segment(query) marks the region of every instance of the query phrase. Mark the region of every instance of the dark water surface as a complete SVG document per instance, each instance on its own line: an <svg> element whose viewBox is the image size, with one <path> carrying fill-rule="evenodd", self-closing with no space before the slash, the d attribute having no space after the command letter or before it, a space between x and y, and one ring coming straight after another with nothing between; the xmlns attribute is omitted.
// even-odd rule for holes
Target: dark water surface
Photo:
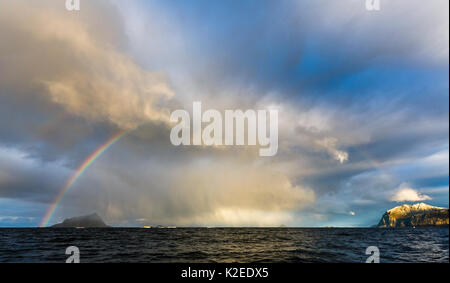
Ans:
<svg viewBox="0 0 450 283"><path fill-rule="evenodd" d="M377 246L380 251L380 262L449 262L449 228L430 227L412 229L408 228L394 229L360 228L194 228L158 229L123 228L88 229L72 229L68 228L52 229L48 228L10 229L0 229L0 262L65 262L66 258L65 251L68 246L77 246L80 251L80 262L87 262L223 262L227 263L238 262L246 263L251 262L364 262L368 256L365 253L367 246Z"/></svg>

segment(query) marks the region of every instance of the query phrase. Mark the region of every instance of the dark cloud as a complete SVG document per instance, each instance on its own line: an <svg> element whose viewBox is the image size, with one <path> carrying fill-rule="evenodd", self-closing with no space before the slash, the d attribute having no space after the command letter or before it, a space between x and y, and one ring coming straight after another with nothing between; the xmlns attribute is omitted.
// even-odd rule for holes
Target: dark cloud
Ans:
<svg viewBox="0 0 450 283"><path fill-rule="evenodd" d="M127 2L91 1L83 5L82 12L70 15L58 1L23 2L2 1L0 7L0 200L10 200L9 208L22 201L31 202L29 209L39 222L39 210L34 205L50 203L72 173L92 152L119 131L138 127L120 140L95 162L66 195L58 211L58 217L97 210L112 223L152 223L234 225L272 225L280 223L296 225L369 225L386 209L395 204L388 200L403 182L419 190L428 187L448 187L448 155L448 120L448 8L448 1L384 3L381 12L368 13L360 1L220 1L198 1L189 4L181 1L139 1ZM260 159L252 148L173 147L169 141L168 113L175 108L191 109L193 100L201 100L205 108L225 109L278 107L280 116L279 153L271 159ZM431 202L448 205L448 197L435 193ZM10 210L0 221L12 221Z"/></svg>

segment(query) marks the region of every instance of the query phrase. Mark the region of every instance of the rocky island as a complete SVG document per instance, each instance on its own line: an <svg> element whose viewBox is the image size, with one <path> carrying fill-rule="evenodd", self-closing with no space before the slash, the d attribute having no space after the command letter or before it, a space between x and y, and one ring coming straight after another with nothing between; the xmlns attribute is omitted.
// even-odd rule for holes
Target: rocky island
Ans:
<svg viewBox="0 0 450 283"><path fill-rule="evenodd" d="M401 206L398 206L385 212L378 224L377 227L381 228L408 227L431 226L442 226L449 225L449 209L445 208L437 207L428 205L424 203L416 203L418 204L411 205L405 204Z"/></svg>
<svg viewBox="0 0 450 283"><path fill-rule="evenodd" d="M109 227L101 218L97 213L93 213L93 214L82 216L65 219L62 223L56 224L50 227L55 228L105 228Z"/></svg>

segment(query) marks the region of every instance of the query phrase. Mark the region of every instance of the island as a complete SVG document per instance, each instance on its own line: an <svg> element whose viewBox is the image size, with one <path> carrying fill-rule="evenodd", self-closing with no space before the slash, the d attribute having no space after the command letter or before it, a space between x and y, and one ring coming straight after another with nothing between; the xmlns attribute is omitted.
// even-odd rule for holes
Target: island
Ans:
<svg viewBox="0 0 450 283"><path fill-rule="evenodd" d="M413 205L405 204L391 209L385 212L378 224L377 227L382 228L413 227L428 226L449 226L449 209L428 205L424 203L418 203Z"/></svg>
<svg viewBox="0 0 450 283"><path fill-rule="evenodd" d="M82 216L75 217L66 219L61 223L50 226L53 228L107 228L111 226L107 225L97 213L93 213L93 214Z"/></svg>

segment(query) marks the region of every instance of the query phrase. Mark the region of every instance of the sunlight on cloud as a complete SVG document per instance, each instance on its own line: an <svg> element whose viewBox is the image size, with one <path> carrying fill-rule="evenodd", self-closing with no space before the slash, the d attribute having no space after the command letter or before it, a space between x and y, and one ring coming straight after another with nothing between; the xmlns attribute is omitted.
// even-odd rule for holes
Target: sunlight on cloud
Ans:
<svg viewBox="0 0 450 283"><path fill-rule="evenodd" d="M122 171L118 172L98 166L77 185L77 189L72 192L75 200L77 195L92 195L87 202L92 202L98 197L96 206L101 214L114 223L120 223L132 215L142 223L148 220L147 224L164 223L186 226L193 225L231 225L236 226L255 225L259 226L289 224L289 220L298 220L293 218L295 213L306 209L316 201L316 196L313 190L299 185L293 184L290 179L276 168L250 161L232 161L220 159L221 162L204 161L187 161L180 164L172 164L169 170L165 170L169 167L155 164L137 164L131 179L127 177L127 172ZM92 191L85 184L89 184L97 189Z"/></svg>
<svg viewBox="0 0 450 283"><path fill-rule="evenodd" d="M2 69L8 69L16 78L20 77L21 81L15 82L7 77L0 80L4 84L23 84L29 87L43 86L45 94L51 102L61 105L67 112L94 122L108 121L122 128L132 128L143 122L150 121L168 121L169 111L165 106L174 94L169 85L165 76L161 73L144 70L115 47L115 43L105 35L112 31L101 29L92 18L70 15L59 5L51 1L41 1L34 3L23 1L10 2L0 7L1 26L0 30L5 39L6 48L0 51L4 52L17 46L21 46L16 52L21 59L19 63L13 57L2 62ZM105 21L121 21L113 12L108 13L112 8L99 2L92 3L86 2L83 7L84 11L104 8ZM14 85L19 88L24 88L20 85Z"/></svg>
<svg viewBox="0 0 450 283"><path fill-rule="evenodd" d="M328 137L320 140L317 140L316 143L317 145L326 149L328 153L341 163L343 163L348 160L348 153L337 149L336 147L337 143L337 139Z"/></svg>
<svg viewBox="0 0 450 283"><path fill-rule="evenodd" d="M248 226L277 227L283 224L290 223L294 220L293 215L287 212L278 212L261 210L257 210L234 208L219 208L210 214L203 217L201 216L196 219L199 223L215 223L220 225L231 226Z"/></svg>
<svg viewBox="0 0 450 283"><path fill-rule="evenodd" d="M398 189L390 199L391 201L400 202L406 202L410 201L411 202L418 201L431 200L431 197L420 193L416 190L412 188L411 188L408 184L404 183L400 185Z"/></svg>

